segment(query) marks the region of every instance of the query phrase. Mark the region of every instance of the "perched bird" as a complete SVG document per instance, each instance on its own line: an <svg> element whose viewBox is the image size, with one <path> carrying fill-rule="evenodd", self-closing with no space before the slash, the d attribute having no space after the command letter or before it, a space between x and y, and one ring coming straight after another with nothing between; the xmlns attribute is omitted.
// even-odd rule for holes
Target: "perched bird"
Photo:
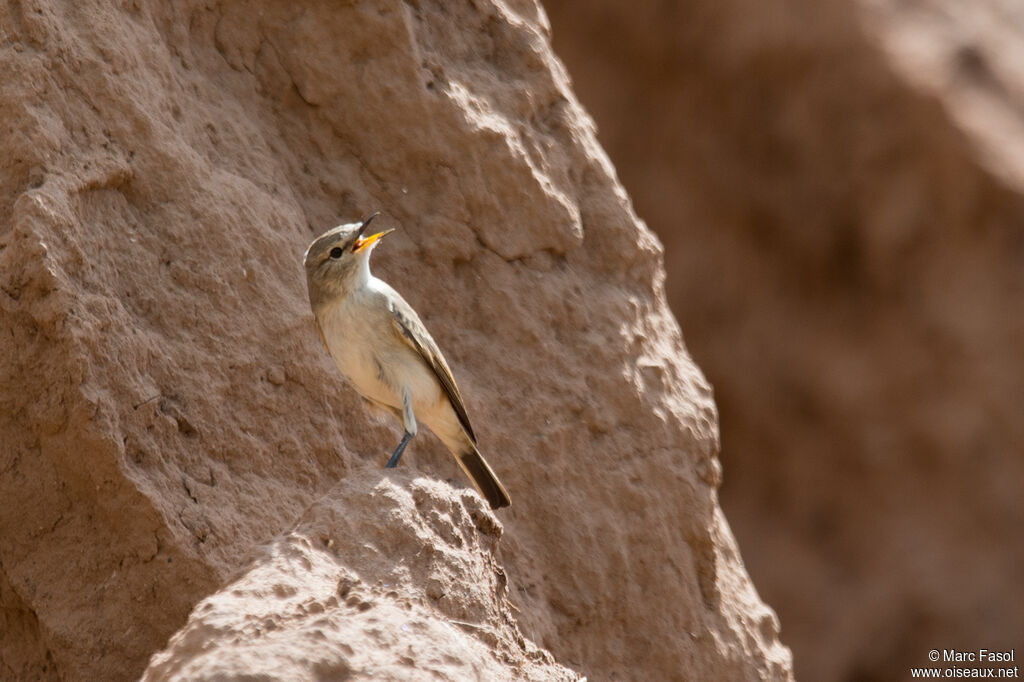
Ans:
<svg viewBox="0 0 1024 682"><path fill-rule="evenodd" d="M405 433L385 467L396 467L409 441L417 434L417 418L429 427L455 456L459 464L493 509L509 506L509 495L477 448L476 439L460 393L448 365L438 347L411 306L388 284L370 274L369 257L378 240L393 230L363 236L376 213L363 221L336 227L317 237L305 251L304 260L309 297L320 339L344 376L367 402L390 413L403 422Z"/></svg>

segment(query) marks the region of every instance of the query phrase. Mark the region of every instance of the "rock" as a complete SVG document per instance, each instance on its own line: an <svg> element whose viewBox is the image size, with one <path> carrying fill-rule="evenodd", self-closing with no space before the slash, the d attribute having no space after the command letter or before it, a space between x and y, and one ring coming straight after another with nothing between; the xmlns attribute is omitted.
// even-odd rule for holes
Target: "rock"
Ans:
<svg viewBox="0 0 1024 682"><path fill-rule="evenodd" d="M722 414L723 504L760 592L779 612L786 642L793 647L797 678L806 680L903 679L943 642L997 649L1018 646L1024 627L1024 545L1021 541L1024 422L1020 417L1024 335L1020 310L1024 173L1020 16L1003 1L893 0L764 3L726 0L669 3L548 2L554 41L640 214L665 242L669 298L691 351L710 379Z"/></svg>
<svg viewBox="0 0 1024 682"><path fill-rule="evenodd" d="M478 496L405 470L367 469L348 477L314 503L295 527L274 540L242 574L197 605L185 626L173 636L166 650L154 656L142 679L149 682L169 680L209 680L246 677L281 680L379 677L389 679L579 680L584 678L554 662L550 654L527 641L518 628L498 550L501 525Z"/></svg>
<svg viewBox="0 0 1024 682"><path fill-rule="evenodd" d="M286 379L286 374L284 368L280 366L273 366L268 369L266 373L266 377L269 382L275 386L279 386L283 385Z"/></svg>
<svg viewBox="0 0 1024 682"><path fill-rule="evenodd" d="M150 676L197 670L227 676L249 671L230 638L257 624L252 596L267 584L283 586L265 605L278 629L260 655L304 671L315 621L287 610L295 604L321 604L328 620L324 676L342 676L344 667L390 670L398 642L374 639L369 614L398 618L405 598L421 631L412 641L411 666L428 665L428 643L443 634L482 670L505 674L520 665L554 677L572 671L599 678L789 679L791 664L774 616L754 592L716 498L717 414L710 387L688 356L664 296L661 246L636 215L550 47L546 18L536 3L368 3L324 6L289 2L43 2L0 7L0 116L6 125L0 180L0 363L0 546L0 677L114 681L138 678L155 652ZM440 481L467 485L450 455L429 433L416 437L390 486L376 487L382 464L401 433L395 423L375 424L318 343L306 296L300 256L313 235L380 209L379 225L399 228L375 254L376 271L410 299L445 352L464 395L482 449L513 495L498 525L445 504L470 504ZM407 501L425 488L441 523L467 543L502 528L501 550L467 545L438 564L439 575L409 574L398 597L359 587L372 609L349 623L349 605L328 605L321 581L359 571L364 559L318 547L316 528L345 549L387 543L390 536L346 537L340 529L392 528L407 563L435 545ZM442 603L459 566L488 566L459 587L465 622L495 629L457 632ZM205 641L230 654L237 670L197 653ZM504 573L510 611L492 589ZM214 615L228 630L223 640L211 631ZM356 652L353 642L378 644L380 651ZM377 564L361 580L389 574Z"/></svg>

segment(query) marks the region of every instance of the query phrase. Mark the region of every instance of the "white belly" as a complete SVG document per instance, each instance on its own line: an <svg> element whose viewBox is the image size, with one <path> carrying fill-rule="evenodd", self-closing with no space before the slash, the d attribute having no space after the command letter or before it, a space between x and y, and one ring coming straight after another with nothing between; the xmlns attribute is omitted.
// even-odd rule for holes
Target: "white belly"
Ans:
<svg viewBox="0 0 1024 682"><path fill-rule="evenodd" d="M419 355L394 329L390 311L383 305L378 305L371 291L365 297L353 296L323 310L320 316L321 327L331 355L340 371L360 394L374 401L402 411L404 393L408 391L417 417L424 419L437 410L442 396L441 388L432 370Z"/></svg>

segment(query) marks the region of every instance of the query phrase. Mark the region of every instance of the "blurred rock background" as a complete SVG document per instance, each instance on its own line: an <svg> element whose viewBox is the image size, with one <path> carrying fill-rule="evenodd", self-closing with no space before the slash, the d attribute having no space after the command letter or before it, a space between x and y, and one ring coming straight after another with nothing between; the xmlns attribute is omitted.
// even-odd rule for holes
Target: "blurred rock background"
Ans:
<svg viewBox="0 0 1024 682"><path fill-rule="evenodd" d="M1024 327L1020 316L1024 274L1024 5L1006 0L863 0L614 2L547 0L556 53L563 59L638 212L665 242L669 297L689 349L714 386L722 427L723 503L761 596L781 615L783 641L792 647L798 680L901 680L935 648L1019 648L1024 640L1024 511L1020 495L1024 475Z"/></svg>

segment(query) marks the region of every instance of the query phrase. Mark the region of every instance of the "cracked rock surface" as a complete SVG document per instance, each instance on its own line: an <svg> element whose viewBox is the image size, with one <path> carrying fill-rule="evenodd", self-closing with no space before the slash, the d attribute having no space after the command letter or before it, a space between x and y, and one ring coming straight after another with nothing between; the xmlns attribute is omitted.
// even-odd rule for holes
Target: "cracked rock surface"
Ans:
<svg viewBox="0 0 1024 682"><path fill-rule="evenodd" d="M123 2L41 0L0 5L0 339L0 679L99 680L161 679L239 676L260 669L290 680L436 668L453 679L589 675L594 679L789 679L792 662L774 614L756 595L719 505L718 424L710 386L689 358L664 296L661 246L636 215L550 47L547 18L535 2ZM381 226L399 228L375 253L374 268L410 300L444 350L462 390L482 449L509 489L514 506L495 517L476 510L455 462L432 435L417 436L393 478L380 469L401 432L394 424L375 424L318 343L307 302L300 256L313 235L379 209Z"/></svg>
<svg viewBox="0 0 1024 682"><path fill-rule="evenodd" d="M346 478L311 506L293 528L270 543L244 572L195 607L186 625L174 635L165 650L154 656L142 679L146 682L162 680L212 680L250 676L265 679L343 679L370 671L380 679L579 680L581 676L555 663L551 655L525 639L516 623L514 607L508 599L508 581L496 553L503 527L477 495L407 472L367 469Z"/></svg>

